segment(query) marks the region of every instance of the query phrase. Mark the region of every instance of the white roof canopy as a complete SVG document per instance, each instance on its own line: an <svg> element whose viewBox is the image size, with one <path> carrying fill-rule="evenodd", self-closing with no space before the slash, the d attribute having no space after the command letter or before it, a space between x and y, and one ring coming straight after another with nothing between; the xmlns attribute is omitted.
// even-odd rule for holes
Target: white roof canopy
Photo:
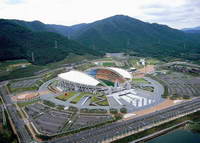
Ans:
<svg viewBox="0 0 200 143"><path fill-rule="evenodd" d="M59 74L58 77L62 78L62 79L77 83L82 84L93 86L95 86L100 83L99 81L92 77L82 72L77 71L73 70L65 73L63 73Z"/></svg>
<svg viewBox="0 0 200 143"><path fill-rule="evenodd" d="M127 71L123 69L114 67L107 67L110 69L116 72L122 76L123 77L128 79L132 79L132 75Z"/></svg>

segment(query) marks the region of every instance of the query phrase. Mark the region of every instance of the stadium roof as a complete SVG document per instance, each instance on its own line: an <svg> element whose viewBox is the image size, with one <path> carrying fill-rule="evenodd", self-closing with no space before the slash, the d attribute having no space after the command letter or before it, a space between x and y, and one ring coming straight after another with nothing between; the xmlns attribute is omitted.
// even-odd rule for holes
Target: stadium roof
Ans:
<svg viewBox="0 0 200 143"><path fill-rule="evenodd" d="M99 81L92 77L82 72L77 71L73 70L65 73L63 73L59 74L58 77L62 78L62 79L77 83L82 84L88 85L95 86L100 83Z"/></svg>
<svg viewBox="0 0 200 143"><path fill-rule="evenodd" d="M123 69L114 67L107 67L110 69L116 72L122 76L123 77L128 79L132 79L132 78L131 74L127 71Z"/></svg>

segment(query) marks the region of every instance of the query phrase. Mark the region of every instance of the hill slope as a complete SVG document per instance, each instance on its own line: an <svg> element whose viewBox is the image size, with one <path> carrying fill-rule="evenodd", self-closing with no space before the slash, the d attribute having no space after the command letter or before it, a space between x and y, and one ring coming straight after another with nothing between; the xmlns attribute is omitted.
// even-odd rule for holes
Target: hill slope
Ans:
<svg viewBox="0 0 200 143"><path fill-rule="evenodd" d="M200 33L200 26L199 27L189 28L185 28L181 30L187 33Z"/></svg>
<svg viewBox="0 0 200 143"><path fill-rule="evenodd" d="M0 20L0 51L1 49L0 56L0 60L7 60L23 58L27 59L32 62L36 64L44 64L61 60L65 58L69 53L83 54L88 53L94 54L97 52L92 52L92 50L74 41L70 40L69 40L65 37L59 34L51 32L33 32L33 30L28 29L27 26L23 26L7 20ZM55 48L55 41L57 41L57 48ZM39 28L43 29L43 26ZM33 56L35 58L32 58L32 54Z"/></svg>
<svg viewBox="0 0 200 143"><path fill-rule="evenodd" d="M80 29L73 31L69 34L72 39L76 40L85 45L97 50L101 50L101 52L120 52L124 51L129 53L132 51L144 56L169 57L177 57L189 58L193 57L187 54L193 55L195 52L200 52L199 41L197 40L200 36L198 35L184 33L183 31L177 30L164 25L146 23L136 19L127 16L119 15L115 16L111 17L88 24L86 24Z"/></svg>
<svg viewBox="0 0 200 143"><path fill-rule="evenodd" d="M37 21L29 22L17 20L5 20L9 23L24 29L26 29L26 34L31 35L31 38L23 37L23 32L19 32L12 38L3 39L2 42L5 42L7 40L11 40L7 46L13 48L8 48L7 53L13 57L18 58L22 56L31 59L31 51L36 50L39 55L44 51L49 51L48 57L46 62L53 62L51 61L62 59L67 53L71 52L81 54L88 53L93 54L102 55L107 52L124 52L131 53L135 55L144 56L150 56L159 58L163 59L170 58L180 58L194 60L200 60L200 34L194 33L187 33L179 30L173 29L165 25L154 24L147 23L127 16L121 15L118 15L107 18L91 23L85 24L81 24L70 26L47 24ZM55 40L57 40L59 45L59 49L53 48ZM54 53L57 57L50 58L50 53ZM42 62L42 56L35 58ZM42 51L41 47L47 48ZM1 25L0 32L1 32L3 27ZM31 45L28 48L24 45ZM66 37L70 38L72 40L68 40ZM34 47L39 47L41 48L32 48ZM59 39L55 39L56 36ZM10 36L12 32L11 29ZM74 46L69 46L71 44ZM33 54L36 56L38 54ZM44 56L46 54L41 54ZM1 56L0 60L2 60ZM76 43L79 42L80 44ZM11 52L12 54L8 53Z"/></svg>

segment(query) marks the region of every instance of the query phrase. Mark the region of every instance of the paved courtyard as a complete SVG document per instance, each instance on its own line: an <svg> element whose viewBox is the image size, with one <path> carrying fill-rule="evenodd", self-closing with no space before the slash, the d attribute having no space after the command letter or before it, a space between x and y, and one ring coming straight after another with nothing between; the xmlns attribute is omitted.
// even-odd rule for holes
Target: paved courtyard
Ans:
<svg viewBox="0 0 200 143"><path fill-rule="evenodd" d="M87 108L88 109L104 109L109 110L110 108L114 108L119 109L125 106L128 110L128 112L132 112L148 108L159 104L163 102L165 100L160 96L164 93L164 89L162 85L156 81L148 77L144 77L154 89L153 92L146 91L141 89L135 89L125 90L105 96L108 98L109 106L90 106L89 101L90 103L91 98L87 97L83 97L78 103L74 104L71 101L81 95L77 94L69 98L68 100L64 101L54 98L59 95L52 92L47 93L42 95L41 95L40 99L47 100L56 104L57 105L61 105L66 107L73 106L78 108L79 109ZM48 89L47 90L48 85L56 79L53 79L45 83L40 87L39 92L47 91ZM92 94L88 96L94 96Z"/></svg>

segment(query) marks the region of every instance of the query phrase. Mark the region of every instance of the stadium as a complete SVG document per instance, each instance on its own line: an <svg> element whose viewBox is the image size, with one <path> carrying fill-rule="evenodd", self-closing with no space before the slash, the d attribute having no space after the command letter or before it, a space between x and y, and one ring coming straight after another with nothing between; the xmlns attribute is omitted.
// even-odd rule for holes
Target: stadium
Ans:
<svg viewBox="0 0 200 143"><path fill-rule="evenodd" d="M58 75L59 81L57 85L57 88L62 91L73 91L86 92L95 93L99 92L108 94L120 89L126 88L129 86L130 88L129 82L127 82L132 80L132 76L130 73L123 69L114 67L94 67L96 68L91 68L87 70L84 72L73 70L70 71L65 73L62 73Z"/></svg>
<svg viewBox="0 0 200 143"><path fill-rule="evenodd" d="M75 107L80 110L84 109L93 110L93 109L98 110L109 110L114 108L119 110L122 108L126 108L128 112L132 112L151 107L160 103L163 102L161 96L163 93L163 87L157 82L148 78L143 79L146 81L143 86L150 86L154 89L152 92L143 90L143 89L136 88L132 74L125 70L117 67L93 67L84 71L72 70L62 73L58 74L57 77L47 82L40 87L41 91L46 89L52 91L39 97L43 100L46 100L52 102L56 105L60 105L66 108L71 107Z"/></svg>

